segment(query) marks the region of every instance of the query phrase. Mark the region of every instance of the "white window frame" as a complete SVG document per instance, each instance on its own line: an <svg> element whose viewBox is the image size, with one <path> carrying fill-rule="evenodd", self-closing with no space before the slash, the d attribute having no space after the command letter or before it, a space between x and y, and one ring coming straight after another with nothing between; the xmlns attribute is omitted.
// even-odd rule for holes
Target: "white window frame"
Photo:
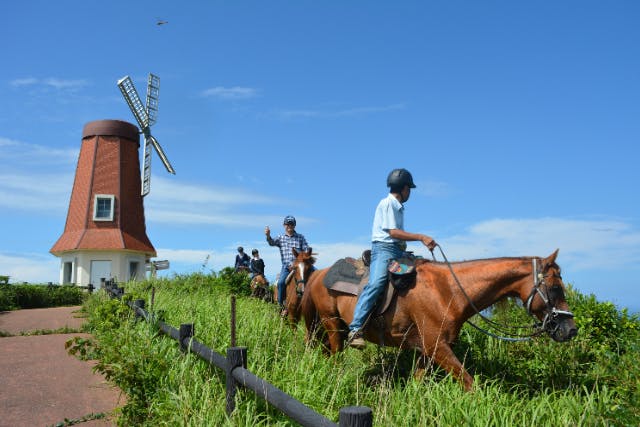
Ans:
<svg viewBox="0 0 640 427"><path fill-rule="evenodd" d="M115 195L100 194L96 194L94 200L93 221L113 221L115 208ZM110 208L109 217L97 217L98 207L98 200L110 199Z"/></svg>

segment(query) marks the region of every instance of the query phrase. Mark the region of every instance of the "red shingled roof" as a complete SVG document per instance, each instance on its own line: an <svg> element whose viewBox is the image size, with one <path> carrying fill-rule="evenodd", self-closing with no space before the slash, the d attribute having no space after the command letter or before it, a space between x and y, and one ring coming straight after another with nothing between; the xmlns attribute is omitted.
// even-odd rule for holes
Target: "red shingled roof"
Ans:
<svg viewBox="0 0 640 427"><path fill-rule="evenodd" d="M81 148L64 231L62 235L49 251L58 256L65 252L80 250L122 250L142 252L151 257L156 257L156 252L146 234L143 199L140 193L141 185L139 155L139 137L138 128L130 123L116 120L103 120L87 123L84 128ZM114 221L93 221L94 198L96 194L114 195Z"/></svg>

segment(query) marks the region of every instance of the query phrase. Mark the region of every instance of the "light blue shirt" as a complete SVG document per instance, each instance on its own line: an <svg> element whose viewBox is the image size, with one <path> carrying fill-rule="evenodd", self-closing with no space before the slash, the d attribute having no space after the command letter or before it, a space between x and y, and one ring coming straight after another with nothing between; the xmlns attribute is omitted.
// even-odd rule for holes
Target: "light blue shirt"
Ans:
<svg viewBox="0 0 640 427"><path fill-rule="evenodd" d="M393 239L389 234L389 230L394 229L398 229L403 230L404 208L402 204L390 193L388 196L380 201L376 209L372 229L372 242L380 242L393 243L398 241L397 239Z"/></svg>

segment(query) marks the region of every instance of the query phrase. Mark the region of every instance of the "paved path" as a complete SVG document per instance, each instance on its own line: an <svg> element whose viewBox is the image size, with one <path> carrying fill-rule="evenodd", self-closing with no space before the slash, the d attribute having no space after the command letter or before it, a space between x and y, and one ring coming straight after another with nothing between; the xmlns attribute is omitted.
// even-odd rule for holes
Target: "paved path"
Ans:
<svg viewBox="0 0 640 427"><path fill-rule="evenodd" d="M66 419L76 420L92 414L112 412L115 408L124 404L125 398L118 389L107 383L102 375L91 372L95 362L83 362L65 351L65 342L76 336L89 337L89 334L57 334L26 336L17 336L21 332L37 330L56 330L64 327L79 328L85 320L76 313L81 307L58 307L60 308L20 310L0 313L0 330L16 336L4 337L0 337L0 427L15 427L54 426ZM109 418L84 422L76 425L88 427L116 425Z"/></svg>

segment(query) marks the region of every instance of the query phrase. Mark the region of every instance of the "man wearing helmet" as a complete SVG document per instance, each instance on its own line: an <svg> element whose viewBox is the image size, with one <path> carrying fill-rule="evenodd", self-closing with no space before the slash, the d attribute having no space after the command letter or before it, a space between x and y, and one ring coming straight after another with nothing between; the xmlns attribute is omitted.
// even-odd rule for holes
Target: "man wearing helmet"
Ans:
<svg viewBox="0 0 640 427"><path fill-rule="evenodd" d="M270 228L267 226L265 230L266 239L269 245L279 247L281 258L282 266L277 285L278 293L278 302L281 308L281 316L285 316L288 314L285 305L286 292L285 285L285 281L290 271L290 267L294 260L292 249L293 248L300 252L307 251L309 247L304 236L295 231L296 221L293 216L288 215L284 219L283 224L285 233L273 239L270 234Z"/></svg>
<svg viewBox="0 0 640 427"><path fill-rule="evenodd" d="M354 313L353 319L349 326L348 345L360 349L365 346L362 330L378 298L383 291L387 280L387 263L392 259L401 257L406 247L406 241L420 241L432 251L436 245L434 239L426 235L404 231L403 223L404 215L404 204L410 197L411 189L416 188L411 174L405 169L394 169L388 176L386 185L390 188L388 196L381 200L376 209L372 229L372 245L369 281L358 298Z"/></svg>

